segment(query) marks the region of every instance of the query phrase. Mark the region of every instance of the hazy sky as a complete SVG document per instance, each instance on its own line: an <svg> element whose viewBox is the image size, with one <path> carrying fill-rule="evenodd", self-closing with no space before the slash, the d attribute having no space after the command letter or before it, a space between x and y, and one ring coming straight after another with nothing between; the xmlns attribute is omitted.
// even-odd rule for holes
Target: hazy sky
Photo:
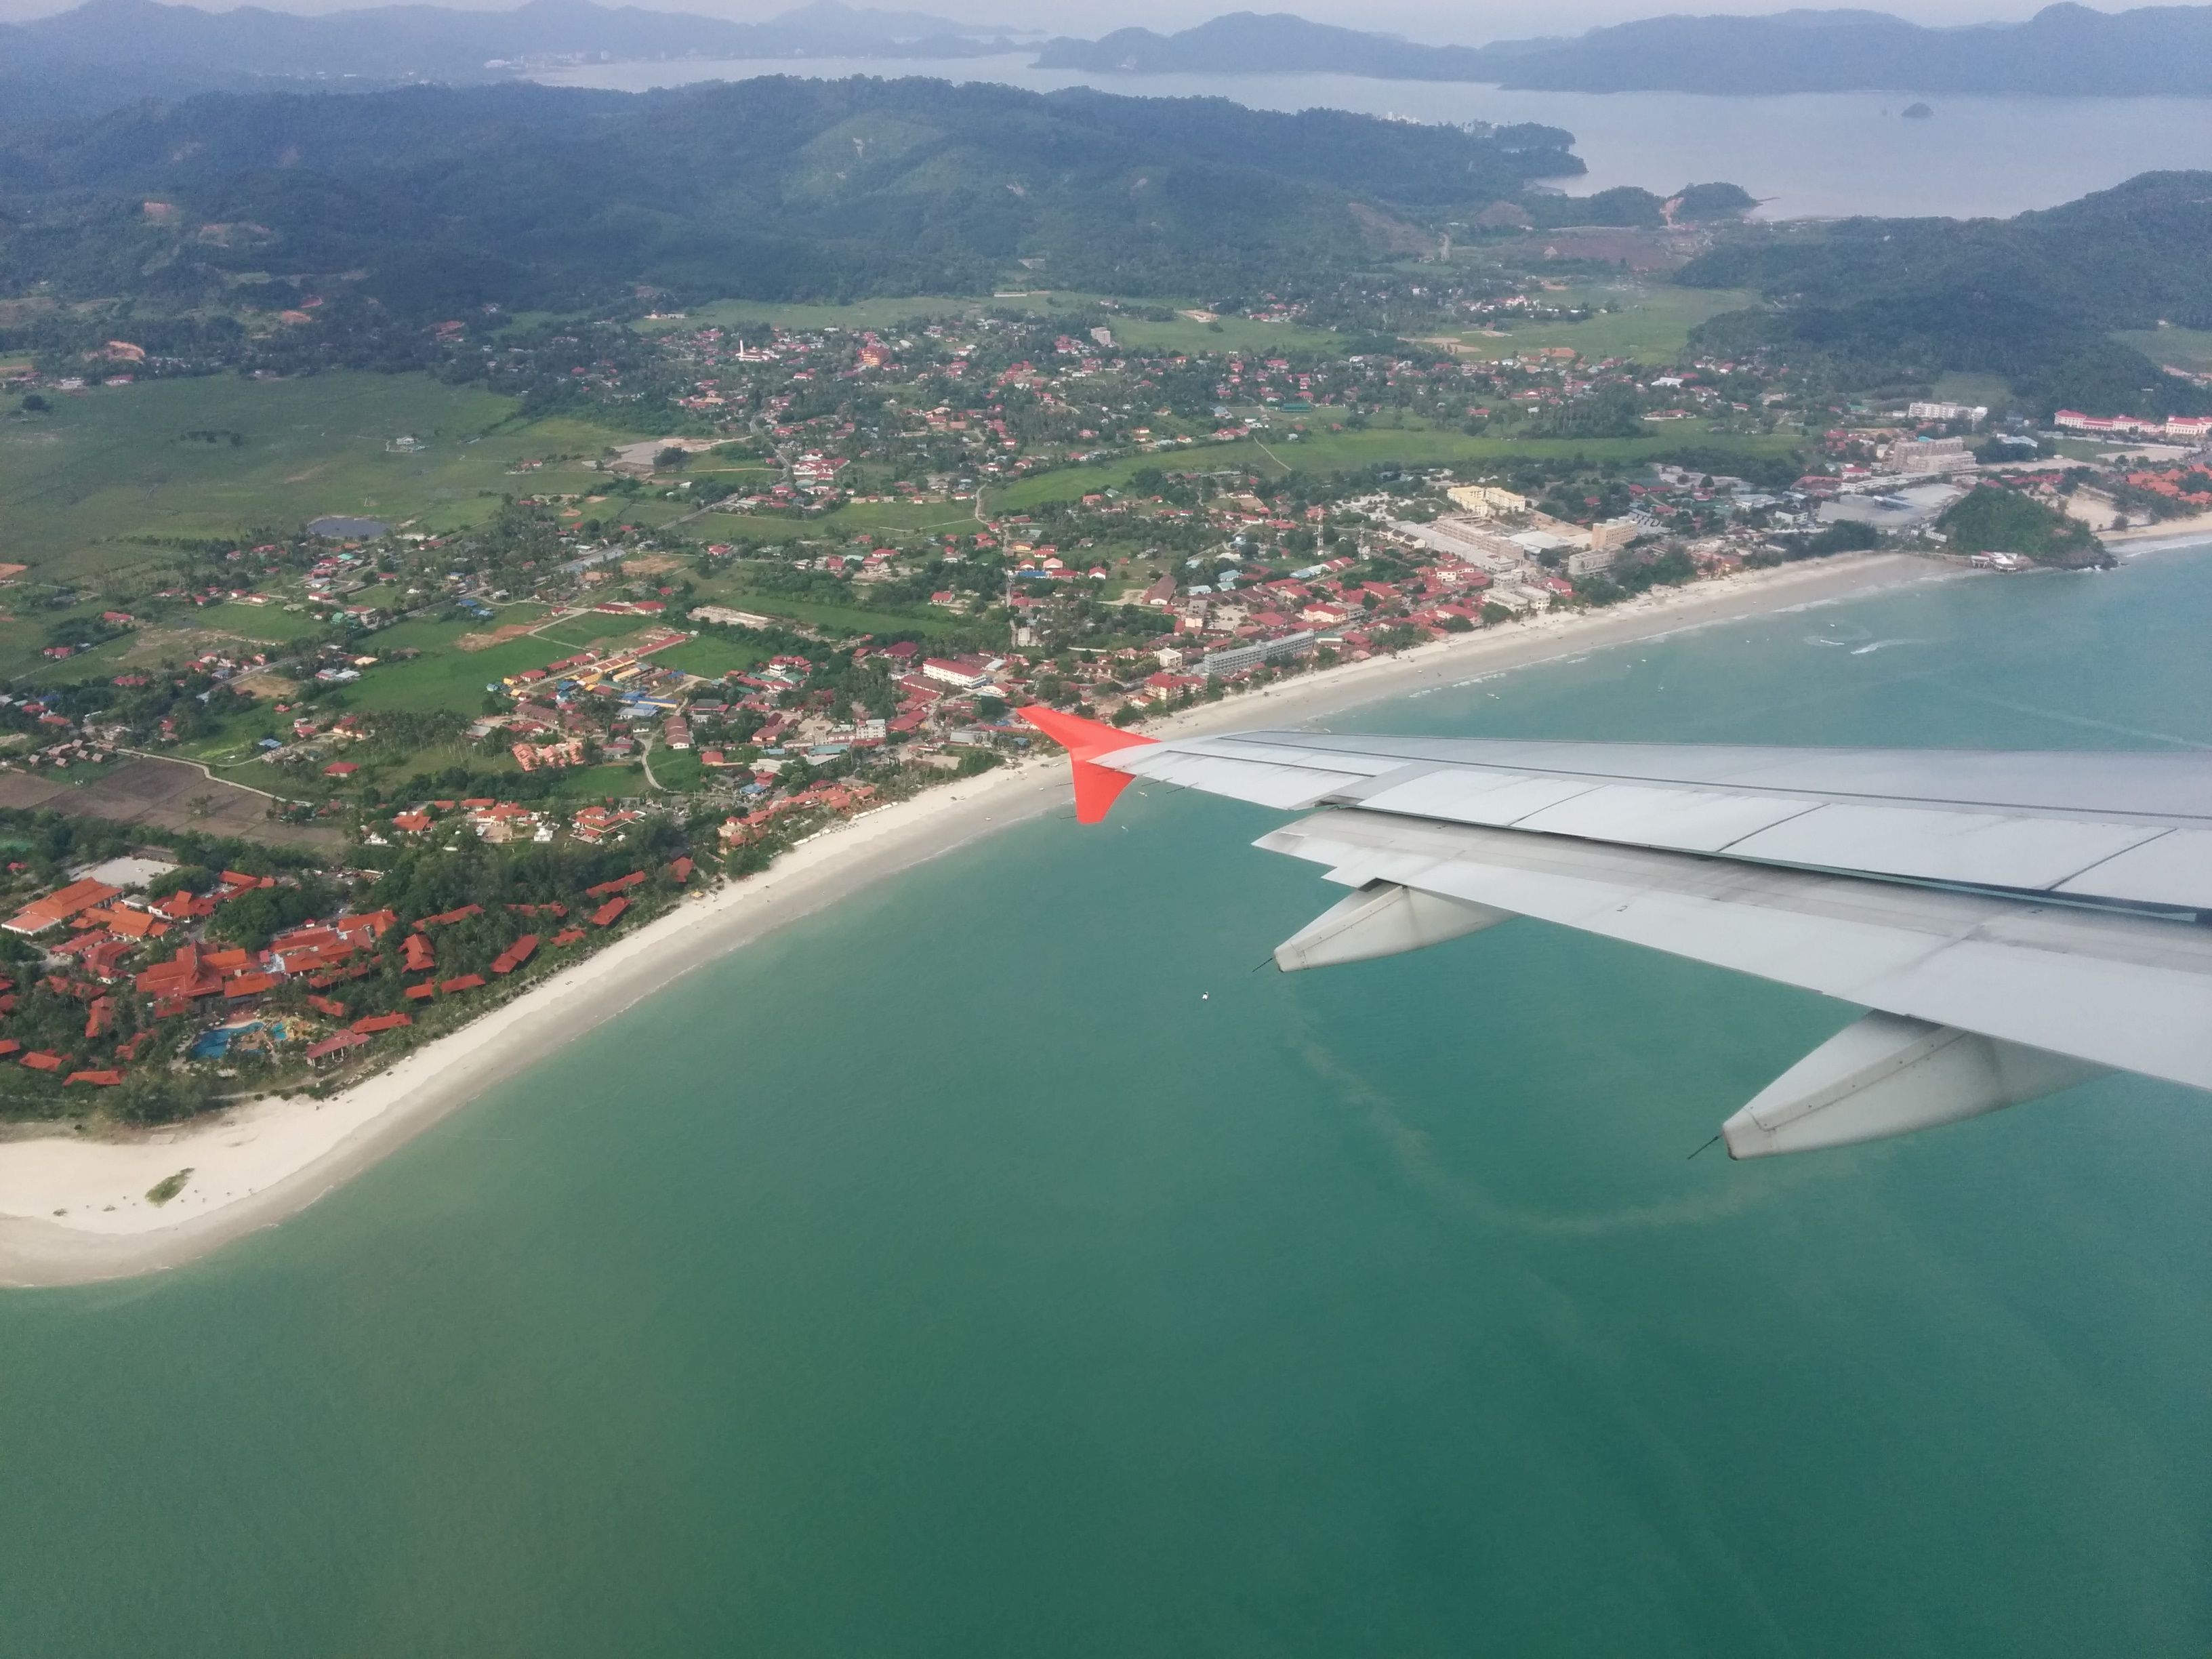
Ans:
<svg viewBox="0 0 2212 1659"><path fill-rule="evenodd" d="M1530 35L1571 33L1600 24L1666 13L1755 13L1786 9L1786 4L1741 0L1491 0L1474 4L1423 0L1021 0L1018 4L988 0L875 0L888 9L906 9L1088 36L1133 23L1170 31L1231 9L1291 10L1313 19L1364 28L1389 30L1419 40L1469 44ZM1956 23L2025 16L2039 9L2042 0L1907 0L1896 5L1862 0L1860 4L1933 23ZM757 20L789 9L797 0L626 0L650 9L697 12L742 20ZM61 0L0 0L0 19L17 20L69 9ZM352 9L375 0L277 0L271 9L310 12ZM434 3L468 5L472 0L433 0ZM231 9L210 0L206 9Z"/></svg>

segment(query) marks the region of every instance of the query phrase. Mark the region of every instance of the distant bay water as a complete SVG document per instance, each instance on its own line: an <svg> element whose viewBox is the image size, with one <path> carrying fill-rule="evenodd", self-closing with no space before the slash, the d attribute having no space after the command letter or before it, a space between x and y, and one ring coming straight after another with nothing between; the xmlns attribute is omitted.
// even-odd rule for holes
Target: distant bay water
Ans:
<svg viewBox="0 0 2212 1659"><path fill-rule="evenodd" d="M1514 91L1474 84L1394 81L1323 74L1121 76L1033 68L1027 54L944 61L829 60L688 60L588 66L541 75L544 83L628 90L779 74L816 77L927 76L958 81L992 81L1043 92L1079 84L1134 96L1220 96L1255 108L1327 107L1432 121L1542 122L1573 131L1589 174L1563 183L1576 195L1627 184L1665 191L1692 182L1735 181L1763 200L1771 217L2000 216L2061 204L2153 169L2212 167L2212 100L2162 98L1917 97L1913 94L1863 93L1733 97L1668 93L1584 94ZM1929 119L1905 119L1901 112L1923 100L1934 109Z"/></svg>
<svg viewBox="0 0 2212 1659"><path fill-rule="evenodd" d="M1283 814L1139 787L1103 829L1035 821L902 877L696 974L576 1042L283 1226L158 1279L0 1299L0 1654L244 1659L316 1654L1122 1659L1136 1656L2150 1659L2212 1649L2212 1111L2203 1096L2126 1077L1906 1141L1743 1166L1698 1148L1726 1114L1852 1014L1814 996L1522 921L1414 957L1286 978L1253 965L1334 896L1310 867L1250 848ZM1361 710L1339 726L1478 735L2203 750L2212 739L2212 550L2148 555L2111 574L1974 580L1710 628Z"/></svg>

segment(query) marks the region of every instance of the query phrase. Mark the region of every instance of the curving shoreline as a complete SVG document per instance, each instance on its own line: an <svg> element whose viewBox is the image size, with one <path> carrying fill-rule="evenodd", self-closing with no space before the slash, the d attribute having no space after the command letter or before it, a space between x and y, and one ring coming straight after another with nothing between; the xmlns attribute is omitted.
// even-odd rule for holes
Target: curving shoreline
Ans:
<svg viewBox="0 0 2212 1659"><path fill-rule="evenodd" d="M763 875L712 890L331 1098L269 1097L204 1120L125 1139L52 1134L0 1141L0 1286L63 1285L131 1276L178 1267L295 1214L491 1087L697 967L883 878L1059 805L1066 796L1066 769L1055 754L948 785L834 825L789 851ZM1185 733L1297 723L1439 685L1695 628L1959 574L1904 555L1878 555L1753 573L1655 593L1601 612L1562 617L1453 637L1401 653L1317 672L1259 692L1195 708L1150 730ZM192 1172L175 1198L155 1206L147 1191L185 1169Z"/></svg>

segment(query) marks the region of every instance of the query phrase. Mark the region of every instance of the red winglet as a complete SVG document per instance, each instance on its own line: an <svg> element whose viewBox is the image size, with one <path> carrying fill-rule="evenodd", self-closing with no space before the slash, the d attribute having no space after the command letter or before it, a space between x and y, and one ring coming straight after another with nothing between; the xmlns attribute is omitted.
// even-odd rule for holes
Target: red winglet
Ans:
<svg viewBox="0 0 2212 1659"><path fill-rule="evenodd" d="M1056 711L1042 705L1030 705L1017 710L1023 719L1068 750L1072 760L1078 823L1090 823L1103 821L1115 800L1133 779L1130 775L1093 763L1097 756L1156 743L1155 739L1132 733L1110 725Z"/></svg>

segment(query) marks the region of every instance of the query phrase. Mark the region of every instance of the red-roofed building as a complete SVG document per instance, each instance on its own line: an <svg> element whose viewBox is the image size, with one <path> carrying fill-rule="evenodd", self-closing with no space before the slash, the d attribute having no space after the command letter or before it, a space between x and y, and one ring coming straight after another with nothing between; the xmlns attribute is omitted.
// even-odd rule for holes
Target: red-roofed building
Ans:
<svg viewBox="0 0 2212 1659"><path fill-rule="evenodd" d="M483 914L483 907L479 904L472 903L455 909L421 918L413 926L418 930L451 925Z"/></svg>
<svg viewBox="0 0 2212 1659"><path fill-rule="evenodd" d="M10 932L27 936L40 933L120 896L120 889L88 878L76 881L35 902L0 926Z"/></svg>
<svg viewBox="0 0 2212 1659"><path fill-rule="evenodd" d="M325 1060L365 1045L368 1040L366 1035L345 1030L308 1047L305 1055L311 1063L319 1064Z"/></svg>
<svg viewBox="0 0 2212 1659"><path fill-rule="evenodd" d="M156 999L156 1012L161 1014L171 1004L179 1012L194 998L216 994L222 987L222 971L210 965L199 947L189 945L180 949L173 958L144 969L135 977L134 985L140 993Z"/></svg>

